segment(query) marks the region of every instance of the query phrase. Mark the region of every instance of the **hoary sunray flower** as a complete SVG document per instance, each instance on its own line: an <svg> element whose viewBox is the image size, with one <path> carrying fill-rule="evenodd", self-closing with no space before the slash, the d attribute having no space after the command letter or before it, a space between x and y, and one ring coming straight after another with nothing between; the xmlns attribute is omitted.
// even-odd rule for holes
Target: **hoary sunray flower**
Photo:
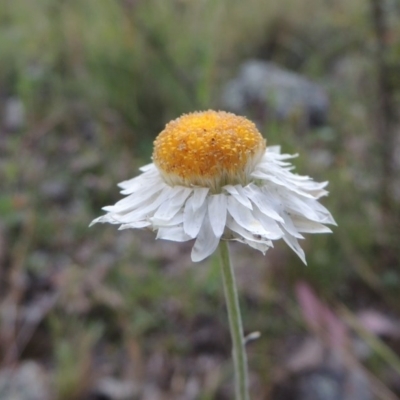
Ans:
<svg viewBox="0 0 400 400"><path fill-rule="evenodd" d="M153 163L141 168L142 174L135 178L121 183L122 193L127 196L112 206L105 207L106 214L96 219L92 223L101 222L121 225L119 229L134 228L149 228L157 232L157 238L181 242L195 239L192 254L192 261L200 261L210 255L219 247L224 288L232 340L234 367L236 379L236 400L249 400L246 353L237 290L226 240L237 240L265 253L273 244L273 240L282 239L305 261L304 253L297 240L303 238L302 233L320 233L331 232L325 224L335 224L330 212L317 201L327 193L324 188L328 182L317 183L307 176L301 176L291 172L293 168L288 160L294 156L280 153L280 147L268 146L254 124L245 118L226 112L207 111L187 114L169 123L154 141Z"/></svg>
<svg viewBox="0 0 400 400"><path fill-rule="evenodd" d="M293 167L288 160L296 156L281 154L279 146L268 146L254 124L247 119L227 112L206 111L187 114L167 124L154 142L153 163L141 168L142 174L119 184L122 194L128 196L115 204L104 208L107 213L91 222L119 224L121 229L134 228L149 228L157 232L157 238L181 242L195 239L191 255L193 261L201 261L215 251L221 239L239 241L265 253L273 244L274 240L283 239L305 263L304 253L298 242L303 233L321 233L332 232L325 225L335 223L329 211L317 201L328 192L324 189L328 182L316 183L309 177L292 173Z"/></svg>

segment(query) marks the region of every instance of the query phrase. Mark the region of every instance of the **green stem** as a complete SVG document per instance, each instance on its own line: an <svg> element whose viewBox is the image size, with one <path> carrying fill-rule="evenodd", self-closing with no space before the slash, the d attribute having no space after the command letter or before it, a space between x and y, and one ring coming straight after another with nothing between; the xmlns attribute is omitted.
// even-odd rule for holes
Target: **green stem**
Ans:
<svg viewBox="0 0 400 400"><path fill-rule="evenodd" d="M220 241L219 247L224 287L225 299L226 299L233 349L232 351L234 360L235 376L236 400L249 400L247 368L247 358L245 350L245 343L243 335L243 331L237 289L233 270L229 254L229 248L226 241Z"/></svg>

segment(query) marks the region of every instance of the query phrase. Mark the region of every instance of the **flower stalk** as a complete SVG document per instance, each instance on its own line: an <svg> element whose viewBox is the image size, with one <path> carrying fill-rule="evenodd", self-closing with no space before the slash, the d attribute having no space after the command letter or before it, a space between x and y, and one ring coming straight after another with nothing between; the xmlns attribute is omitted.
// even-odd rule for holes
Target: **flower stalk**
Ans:
<svg viewBox="0 0 400 400"><path fill-rule="evenodd" d="M238 295L234 274L230 258L228 243L221 240L219 244L219 248L225 297L227 306L230 329L232 341L232 351L234 363L235 377L235 400L249 400L248 385L247 356L246 357L245 345Z"/></svg>

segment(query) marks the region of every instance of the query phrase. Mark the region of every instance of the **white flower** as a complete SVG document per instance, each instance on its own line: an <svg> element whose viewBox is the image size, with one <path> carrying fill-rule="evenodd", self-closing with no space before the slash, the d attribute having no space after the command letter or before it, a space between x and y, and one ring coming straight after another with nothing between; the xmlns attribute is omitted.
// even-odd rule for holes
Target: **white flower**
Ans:
<svg viewBox="0 0 400 400"><path fill-rule="evenodd" d="M141 168L142 174L130 180L120 183L121 193L127 196L112 206L104 207L107 214L94 220L92 224L99 222L121 225L119 229L136 228L149 228L157 232L157 238L181 242L195 239L191 256L193 261L200 261L213 253L221 240L237 240L265 253L273 244L272 240L283 239L305 263L305 255L297 240L303 238L302 233L326 233L332 231L324 224L336 224L330 212L316 200L328 193L325 189L327 182L317 183L307 176L302 176L292 173L293 166L287 160L296 156L280 153L280 146L266 147L266 143L257 130L254 124L245 118L223 112L207 111L185 115L169 123L156 139L153 157L154 163Z"/></svg>

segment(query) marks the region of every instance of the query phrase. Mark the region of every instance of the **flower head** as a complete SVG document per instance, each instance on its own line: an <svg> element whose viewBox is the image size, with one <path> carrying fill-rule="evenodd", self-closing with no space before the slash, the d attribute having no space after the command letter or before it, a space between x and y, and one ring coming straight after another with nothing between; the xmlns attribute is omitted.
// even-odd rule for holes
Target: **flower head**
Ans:
<svg viewBox="0 0 400 400"><path fill-rule="evenodd" d="M183 115L179 118L170 122L155 140L154 145L153 160L166 182L172 185L180 185L189 187L198 186L210 188L214 192L220 192L223 186L229 184L240 184L244 186L250 182L250 175L265 150L266 143L254 124L246 118L225 112L208 111Z"/></svg>
<svg viewBox="0 0 400 400"><path fill-rule="evenodd" d="M325 187L328 182L316 183L310 177L297 175L291 172L293 168L287 160L295 156L281 154L278 146L266 147L266 143L254 124L247 119L227 112L206 111L187 114L169 123L154 141L153 163L141 168L142 174L137 177L119 184L122 189L121 193L128 196L111 206L103 207L107 214L96 219L91 224L98 222L120 224L120 229L133 228L149 228L157 232L157 238L182 242L195 239L192 254L192 261L200 261L214 252L220 240L237 240L265 253L273 245L272 241L282 238L299 256L305 262L304 253L298 243L298 239L303 239L302 233L321 233L332 232L324 224L336 224L329 211L316 200L327 194Z"/></svg>

